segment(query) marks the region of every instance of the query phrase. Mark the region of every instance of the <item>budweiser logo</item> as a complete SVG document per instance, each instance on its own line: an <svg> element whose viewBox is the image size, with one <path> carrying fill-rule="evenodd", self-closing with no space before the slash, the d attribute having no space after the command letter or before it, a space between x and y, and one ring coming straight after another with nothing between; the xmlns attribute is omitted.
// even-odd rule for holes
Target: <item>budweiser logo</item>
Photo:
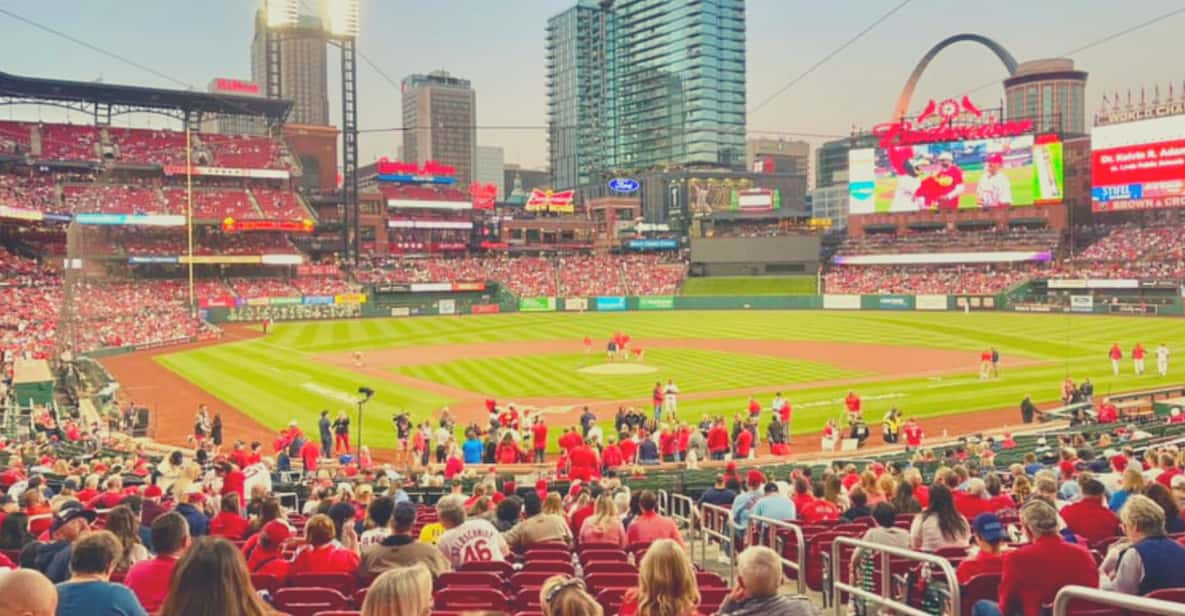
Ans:
<svg viewBox="0 0 1185 616"><path fill-rule="evenodd" d="M913 145L937 142L988 139L1017 136L1031 132L1033 128L1033 120L1025 120L1001 122L995 121L971 124L955 124L960 117L976 119L983 118L984 113L965 96L961 100L947 99L941 102L931 100L915 121L908 120L879 124L873 127L872 133L878 137L882 148L903 145Z"/></svg>

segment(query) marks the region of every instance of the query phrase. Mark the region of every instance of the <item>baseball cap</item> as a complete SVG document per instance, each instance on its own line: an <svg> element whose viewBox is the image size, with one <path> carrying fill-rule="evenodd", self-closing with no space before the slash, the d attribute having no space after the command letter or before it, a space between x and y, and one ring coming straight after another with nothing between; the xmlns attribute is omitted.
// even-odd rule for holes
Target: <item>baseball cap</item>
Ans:
<svg viewBox="0 0 1185 616"><path fill-rule="evenodd" d="M1003 164L1003 159L1001 154L995 153L997 154L991 154L986 157L986 162L990 164Z"/></svg>
<svg viewBox="0 0 1185 616"><path fill-rule="evenodd" d="M410 502L401 502L396 504L394 512L392 515L393 522L396 527L406 528L412 526L415 522L417 515L417 510L415 505Z"/></svg>
<svg viewBox="0 0 1185 616"><path fill-rule="evenodd" d="M144 497L149 498L161 497L163 494L163 492L159 485L150 485L145 488Z"/></svg>
<svg viewBox="0 0 1185 616"><path fill-rule="evenodd" d="M82 518L86 519L88 523L94 522L96 518L96 512L84 509L81 504L75 501L69 501L63 505L54 515L50 530L51 534L55 532L65 525L77 519Z"/></svg>
<svg viewBox="0 0 1185 616"><path fill-rule="evenodd" d="M1007 535L1003 524L1000 518L996 515L992 513L980 513L973 521L973 527L975 535L988 542L998 542L1006 539Z"/></svg>
<svg viewBox="0 0 1185 616"><path fill-rule="evenodd" d="M66 479L62 485L63 489L68 490L78 490L78 482L73 479Z"/></svg>
<svg viewBox="0 0 1185 616"><path fill-rule="evenodd" d="M292 533L291 529L285 524L277 520L271 520L262 527L261 531L263 535L271 545L279 545L286 541L291 537Z"/></svg>
<svg viewBox="0 0 1185 616"><path fill-rule="evenodd" d="M746 476L746 482L748 486L753 487L760 486L765 483L765 477L760 471L754 470L749 470Z"/></svg>
<svg viewBox="0 0 1185 616"><path fill-rule="evenodd" d="M734 461L729 461L726 467L727 472L732 473L734 473L737 469L737 463Z"/></svg>
<svg viewBox="0 0 1185 616"><path fill-rule="evenodd" d="M941 160L948 160L953 161L953 156L948 150L947 152L943 152L939 154L938 159Z"/></svg>

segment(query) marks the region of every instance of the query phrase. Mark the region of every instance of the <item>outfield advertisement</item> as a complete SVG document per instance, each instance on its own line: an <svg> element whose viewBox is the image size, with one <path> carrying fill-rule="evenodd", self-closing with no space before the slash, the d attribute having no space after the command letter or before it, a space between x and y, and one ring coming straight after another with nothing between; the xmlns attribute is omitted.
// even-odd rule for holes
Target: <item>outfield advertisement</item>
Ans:
<svg viewBox="0 0 1185 616"><path fill-rule="evenodd" d="M455 300L449 299L442 299L437 302L438 313L442 315L449 315L456 314L456 305Z"/></svg>
<svg viewBox="0 0 1185 616"><path fill-rule="evenodd" d="M920 310L947 310L948 301L946 295L917 295L915 298L915 309Z"/></svg>
<svg viewBox="0 0 1185 616"><path fill-rule="evenodd" d="M519 299L519 312L533 312L556 311L556 298L552 297L528 297Z"/></svg>
<svg viewBox="0 0 1185 616"><path fill-rule="evenodd" d="M618 296L595 297L595 306L597 311L622 311L626 310L626 298Z"/></svg>
<svg viewBox="0 0 1185 616"><path fill-rule="evenodd" d="M638 298L638 310L669 310L674 309L674 296L642 296Z"/></svg>
<svg viewBox="0 0 1185 616"><path fill-rule="evenodd" d="M825 294L823 297L823 308L830 310L859 310L861 307L861 295L847 295Z"/></svg>
<svg viewBox="0 0 1185 616"><path fill-rule="evenodd" d="M877 307L882 310L910 310L914 309L914 296L910 295L879 295L877 298Z"/></svg>
<svg viewBox="0 0 1185 616"><path fill-rule="evenodd" d="M1185 115L1173 115L1145 120L1094 127L1091 132L1092 162L1092 209L1097 212L1174 208L1185 207Z"/></svg>
<svg viewBox="0 0 1185 616"><path fill-rule="evenodd" d="M1070 295L1070 310L1073 312L1084 312L1086 313L1093 312L1094 306L1093 296L1089 295Z"/></svg>
<svg viewBox="0 0 1185 616"><path fill-rule="evenodd" d="M473 314L495 314L500 313L502 307L498 304L475 304L470 307L470 312Z"/></svg>
<svg viewBox="0 0 1185 616"><path fill-rule="evenodd" d="M897 213L950 210L976 210L1060 203L1064 195L1062 144L1053 137L1022 135L1016 137L857 149L849 152L849 192L850 214Z"/></svg>
<svg viewBox="0 0 1185 616"><path fill-rule="evenodd" d="M585 311L589 309L589 303L587 298L580 297L564 298L564 311Z"/></svg>

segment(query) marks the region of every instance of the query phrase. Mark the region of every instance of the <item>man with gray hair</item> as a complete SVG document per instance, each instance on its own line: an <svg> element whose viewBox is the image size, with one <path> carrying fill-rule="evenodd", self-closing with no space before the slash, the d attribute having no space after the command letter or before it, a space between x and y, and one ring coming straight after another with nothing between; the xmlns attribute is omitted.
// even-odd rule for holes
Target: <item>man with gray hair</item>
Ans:
<svg viewBox="0 0 1185 616"><path fill-rule="evenodd" d="M0 570L0 596L4 597L4 601L0 603L0 616L53 616L57 610L58 600L56 588L43 574L31 569L18 569L9 571Z"/></svg>
<svg viewBox="0 0 1185 616"><path fill-rule="evenodd" d="M777 553L765 546L751 546L738 555L738 582L717 613L723 616L771 615L776 616L815 616L820 612L805 595L778 594L782 581L782 562Z"/></svg>
<svg viewBox="0 0 1185 616"><path fill-rule="evenodd" d="M1130 496L1120 512L1125 540L1112 544L1100 568L1103 575L1102 588L1128 594L1144 595L1160 589L1185 587L1185 548L1165 534L1165 513L1161 506L1148 497L1139 494Z"/></svg>
<svg viewBox="0 0 1185 616"><path fill-rule="evenodd" d="M973 616L996 616L1018 614L1041 614L1043 605L1052 602L1058 590L1066 585L1079 585L1093 588L1098 586L1098 576L1093 557L1083 546L1067 543L1058 532L1059 518L1057 510L1047 501L1037 498L1029 501L1020 511L1021 525L1030 543L1003 556L1001 580L998 589L998 602L983 600L977 602L972 611Z"/></svg>
<svg viewBox="0 0 1185 616"><path fill-rule="evenodd" d="M439 520L445 531L438 539L437 546L454 568L458 569L466 562L503 561L510 550L505 540L493 524L482 518L467 518L462 498L450 495L441 499L436 506Z"/></svg>

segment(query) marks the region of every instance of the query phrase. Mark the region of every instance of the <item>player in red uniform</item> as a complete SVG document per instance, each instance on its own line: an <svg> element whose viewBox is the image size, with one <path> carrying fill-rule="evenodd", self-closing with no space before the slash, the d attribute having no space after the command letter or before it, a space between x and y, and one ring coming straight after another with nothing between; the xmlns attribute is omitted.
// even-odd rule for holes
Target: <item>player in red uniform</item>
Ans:
<svg viewBox="0 0 1185 616"><path fill-rule="evenodd" d="M592 338L586 335L583 340L584 347L586 356L590 354L592 349Z"/></svg>
<svg viewBox="0 0 1185 616"><path fill-rule="evenodd" d="M1113 375L1118 377L1120 370L1120 362L1123 355L1118 343L1113 343L1108 355L1111 361L1113 369Z"/></svg>
<svg viewBox="0 0 1185 616"><path fill-rule="evenodd" d="M850 390L845 399L845 404L849 417L849 421L856 421L862 419L861 403L861 399L855 392Z"/></svg>
<svg viewBox="0 0 1185 616"><path fill-rule="evenodd" d="M907 449L912 450L916 450L920 448L924 433L921 427L914 418L910 417L907 421L905 426L903 427L902 432L906 440Z"/></svg>
<svg viewBox="0 0 1185 616"><path fill-rule="evenodd" d="M992 354L990 349L982 352L980 357L979 380L986 380L990 377L992 365Z"/></svg>
<svg viewBox="0 0 1185 616"><path fill-rule="evenodd" d="M925 193L928 206L932 203L939 209L948 210L958 209L960 196L965 192L963 172L954 162L952 153L947 151L939 154L938 158L940 169L923 182L923 188L918 190Z"/></svg>
<svg viewBox="0 0 1185 616"><path fill-rule="evenodd" d="M1141 343L1137 342L1133 348L1132 352L1132 356L1134 364L1135 372L1137 376L1142 376L1144 372L1144 361L1146 352Z"/></svg>
<svg viewBox="0 0 1185 616"><path fill-rule="evenodd" d="M548 429L541 414L535 418L535 423L532 428L532 439L534 454L534 462L539 463L544 462L544 454L547 442Z"/></svg>
<svg viewBox="0 0 1185 616"><path fill-rule="evenodd" d="M749 416L752 420L756 418L760 415L761 409L761 405L754 396L751 395L748 402L748 408Z"/></svg>

